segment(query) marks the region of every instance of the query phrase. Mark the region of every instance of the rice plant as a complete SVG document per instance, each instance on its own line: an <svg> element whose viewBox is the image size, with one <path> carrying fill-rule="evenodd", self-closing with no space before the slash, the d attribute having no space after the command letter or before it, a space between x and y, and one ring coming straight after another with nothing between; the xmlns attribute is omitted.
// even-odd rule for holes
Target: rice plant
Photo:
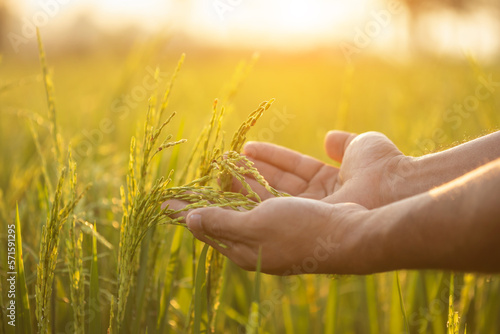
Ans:
<svg viewBox="0 0 500 334"><path fill-rule="evenodd" d="M116 97L128 94L134 86L134 76L116 76L118 58L107 58L95 63L103 73L57 60L54 72L39 34L38 43L41 74L36 81L17 76L19 68L7 68L13 61L3 58L0 69L6 73L0 80L0 111L7 121L0 124L1 154L7 163L0 165L0 220L16 226L16 331L23 333L198 333L246 332L251 333L465 333L497 333L500 304L495 296L500 290L499 276L428 271L402 271L362 277L297 276L284 278L244 272L213 249L192 238L181 213L194 208L218 206L233 210L252 210L262 200L246 181L248 177L255 179L274 196L288 196L271 187L240 150L247 139L259 139L282 107L272 99L254 105L260 84L281 101L287 96L300 124L290 123L274 134L276 142L322 157L315 138L336 124L343 129L358 132L373 129L390 133L407 153L418 147L419 139L426 139L429 118L445 131L448 145L461 139L460 135L431 113L474 89L468 69L442 65L436 73L434 65L404 69L404 79L379 63L358 66L361 70L329 63L337 73L346 73L333 88L322 76L306 77L310 71L324 73L324 68L310 62L272 64L282 72L262 72L253 59L237 67L235 74L220 92L209 91L220 98L212 102L197 98L195 83L184 79L186 67L197 69L186 74L187 78L195 72L213 81L228 66L220 64L211 69L205 63L181 56L176 66L174 60L164 61L172 70L166 83L158 67L154 76L155 88L142 103L130 108L129 119L121 120L115 111L100 108ZM77 117L79 107L84 108L90 125L105 119L113 120L116 129L92 148L93 154L81 154L85 136L67 118ZM438 91L443 101L420 99L415 92L422 89L418 83L412 84L406 77L427 79L436 75L460 77L457 96L434 80L426 80L433 94ZM481 121L464 123L462 131L475 135L483 132L482 123L497 128L500 123L495 107L500 100L495 96L481 107ZM1 311L0 334L14 332L7 319L6 254L0 251L0 293ZM100 91L90 98L77 90L68 93L60 81L69 77L74 72L81 90L96 85ZM370 84L370 79L383 74L390 92ZM138 55L124 62L128 72L135 68L141 77ZM314 125L319 133L297 137L296 133ZM403 118L412 116L412 131L403 131ZM252 89L250 97L240 96L243 82ZM186 202L186 207L179 209L168 204L173 200ZM242 192L231 192L233 182L241 183ZM0 246L6 248L6 231L2 230ZM312 111L329 108L334 111L321 114ZM309 87L302 83L315 81L319 84ZM20 95L31 94L32 98L23 100ZM430 107L427 116L420 106Z"/></svg>

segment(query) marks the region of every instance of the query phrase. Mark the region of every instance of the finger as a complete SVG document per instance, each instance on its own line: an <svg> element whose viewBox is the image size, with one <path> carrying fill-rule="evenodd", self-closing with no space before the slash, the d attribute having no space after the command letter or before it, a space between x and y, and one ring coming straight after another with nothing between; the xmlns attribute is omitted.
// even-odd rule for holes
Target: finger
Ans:
<svg viewBox="0 0 500 334"><path fill-rule="evenodd" d="M196 238L208 244L230 259L239 266L247 270L255 270L256 257L255 247L248 246L251 242L243 222L246 213L220 209L222 208L203 208L194 210L188 215L187 222L187 226Z"/></svg>
<svg viewBox="0 0 500 334"><path fill-rule="evenodd" d="M255 162L260 161L281 170L295 175L307 181L309 181L324 164L318 160L311 157L277 145L259 142L248 142L244 148L244 153L251 158ZM268 177L263 172L263 177Z"/></svg>
<svg viewBox="0 0 500 334"><path fill-rule="evenodd" d="M161 204L161 209L165 209L168 205L168 209L178 211L176 210L181 210L189 204L189 202L178 200L168 200ZM188 213L188 211L183 211L176 214L170 215L171 218L186 217Z"/></svg>
<svg viewBox="0 0 500 334"><path fill-rule="evenodd" d="M192 210L188 215L186 220L186 224L190 231L199 239L211 244L204 236L208 236L224 243L233 243L245 239L246 231L242 222L245 216L245 212L239 212L231 210L227 210L215 207Z"/></svg>
<svg viewBox="0 0 500 334"><path fill-rule="evenodd" d="M285 192L295 196L302 192L307 186L307 182L301 178L294 174L288 173L277 167L268 163L258 160L256 160L249 155L247 155L247 159L253 163L253 165L269 184L272 187L279 191ZM272 194L251 175L245 175L245 181L251 188L263 200L274 197ZM248 194L247 190L237 178L233 177L231 191L236 192L240 192L244 194Z"/></svg>
<svg viewBox="0 0 500 334"><path fill-rule="evenodd" d="M333 131L329 131L325 137L325 150L329 157L338 162L342 162L343 157L345 151L350 143L357 135L357 134L342 131L334 130Z"/></svg>
<svg viewBox="0 0 500 334"><path fill-rule="evenodd" d="M261 200L265 200L273 197L276 197L272 194L263 186L251 176L245 176L245 181L255 193L259 196ZM233 182L231 191L234 192L238 192L247 195L248 191L244 188L241 182L235 178L233 178Z"/></svg>
<svg viewBox="0 0 500 334"><path fill-rule="evenodd" d="M272 187L278 190L295 196L303 192L308 186L308 182L295 174L288 172L282 170L274 166L262 161L255 161L254 165L258 170L264 177Z"/></svg>

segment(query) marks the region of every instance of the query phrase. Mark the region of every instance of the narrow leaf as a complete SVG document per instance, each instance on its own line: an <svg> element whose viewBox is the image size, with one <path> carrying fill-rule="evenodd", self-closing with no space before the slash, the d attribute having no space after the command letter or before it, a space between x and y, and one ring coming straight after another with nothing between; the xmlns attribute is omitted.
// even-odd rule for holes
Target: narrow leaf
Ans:
<svg viewBox="0 0 500 334"><path fill-rule="evenodd" d="M24 267L22 251L22 243L21 226L18 207L16 203L16 213L15 236L16 260L17 282L16 305L16 313L17 311L16 321L17 333L31 333L30 309Z"/></svg>
<svg viewBox="0 0 500 334"><path fill-rule="evenodd" d="M194 308L194 316L193 333L197 334L201 333L202 307L203 300L206 299L205 289L206 287L205 283L206 279L206 262L207 252L209 248L209 244L205 244L200 255L195 280L195 285Z"/></svg>
<svg viewBox="0 0 500 334"><path fill-rule="evenodd" d="M90 293L89 312L89 329L88 333L101 333L101 319L99 297L99 284L98 267L97 244L97 237L96 225L94 222L93 227L94 234L93 232L92 237L92 257L90 275Z"/></svg>

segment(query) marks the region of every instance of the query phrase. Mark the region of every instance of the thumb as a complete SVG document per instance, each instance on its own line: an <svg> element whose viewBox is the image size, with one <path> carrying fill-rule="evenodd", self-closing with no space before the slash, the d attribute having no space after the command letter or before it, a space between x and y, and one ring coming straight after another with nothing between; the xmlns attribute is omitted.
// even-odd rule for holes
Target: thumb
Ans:
<svg viewBox="0 0 500 334"><path fill-rule="evenodd" d="M221 241L235 241L239 239L238 237L242 231L241 224L241 219L245 213L216 207L210 207L208 208L196 209L189 213L186 220L186 224L189 230L200 240L207 242L205 235Z"/></svg>
<svg viewBox="0 0 500 334"><path fill-rule="evenodd" d="M324 146L325 144L325 150L329 157L336 161L341 162L343 158L345 151L350 143L357 135L356 134L337 130L333 130L328 132L325 137Z"/></svg>

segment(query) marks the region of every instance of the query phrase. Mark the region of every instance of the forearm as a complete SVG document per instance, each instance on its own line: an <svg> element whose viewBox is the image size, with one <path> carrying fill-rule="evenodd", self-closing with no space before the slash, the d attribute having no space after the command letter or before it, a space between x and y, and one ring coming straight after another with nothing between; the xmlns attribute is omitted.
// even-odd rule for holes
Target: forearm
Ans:
<svg viewBox="0 0 500 334"><path fill-rule="evenodd" d="M365 256L372 265L370 271L375 272L398 269L445 269L465 271L500 272L500 158L451 182L422 194L375 210L371 220L366 222Z"/></svg>
<svg viewBox="0 0 500 334"><path fill-rule="evenodd" d="M397 179L394 189L396 198L393 200L398 200L422 193L459 177L483 165L496 159L500 158L500 131L498 131L444 151L415 158L409 158L400 162L398 166Z"/></svg>

